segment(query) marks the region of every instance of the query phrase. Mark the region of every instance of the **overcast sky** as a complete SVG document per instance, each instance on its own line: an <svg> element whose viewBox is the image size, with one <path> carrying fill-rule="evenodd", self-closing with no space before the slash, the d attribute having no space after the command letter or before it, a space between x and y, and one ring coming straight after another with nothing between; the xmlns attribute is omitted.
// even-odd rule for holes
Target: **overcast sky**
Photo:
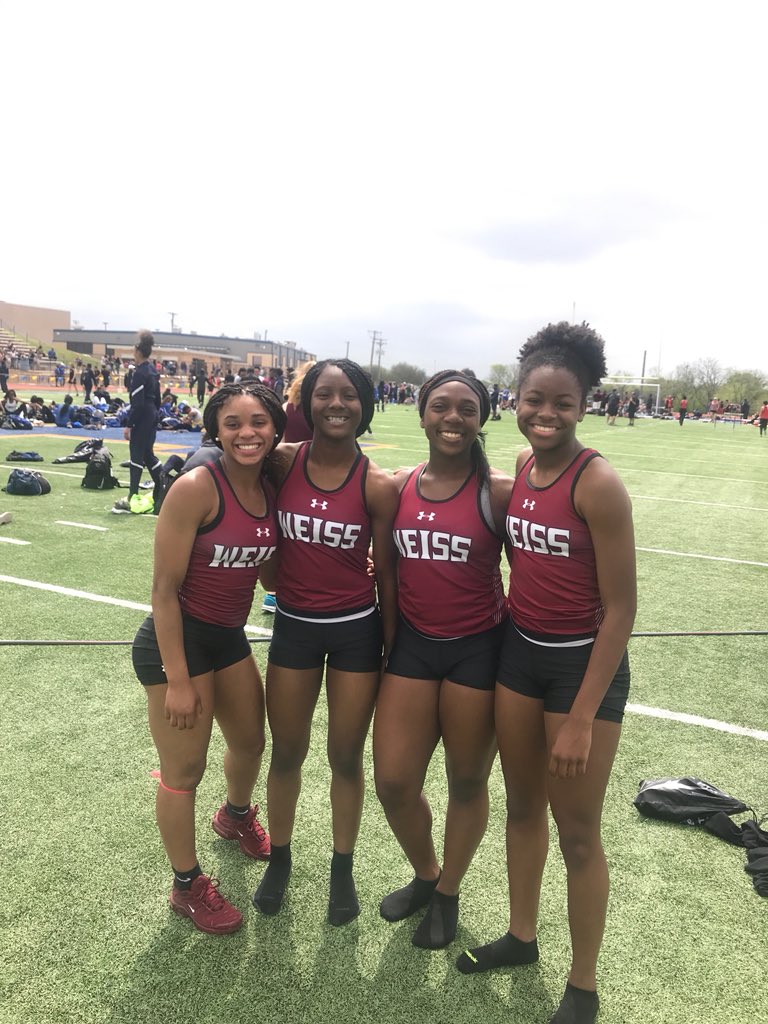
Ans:
<svg viewBox="0 0 768 1024"><path fill-rule="evenodd" d="M525 338L548 321L586 319L605 337L610 372L638 374L647 351L647 372L706 357L768 375L766 315L768 220L766 3L677 0L544 2L418 2L211 2L140 0L121 5L75 0L57 5L30 0L2 6L2 116L0 300L64 308L86 327L170 329L170 311L184 331L292 340L322 355L345 355L368 363L373 329L387 339L382 362L409 361L429 371L458 363L485 375L491 363L511 363Z"/></svg>

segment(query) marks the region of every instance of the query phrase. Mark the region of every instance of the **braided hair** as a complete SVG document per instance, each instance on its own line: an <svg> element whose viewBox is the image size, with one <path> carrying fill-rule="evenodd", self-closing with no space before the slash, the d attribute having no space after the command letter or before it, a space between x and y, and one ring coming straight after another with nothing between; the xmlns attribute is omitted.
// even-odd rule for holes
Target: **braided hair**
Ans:
<svg viewBox="0 0 768 1024"><path fill-rule="evenodd" d="M286 424L286 414L278 397L272 389L258 381L244 381L239 383L225 384L213 395L204 409L203 422L205 431L218 447L222 447L218 437L218 422L219 414L224 406L230 399L243 395L248 395L260 401L273 423L275 431L274 443L264 462L264 470L267 476L274 479L273 466L273 451L282 438Z"/></svg>
<svg viewBox="0 0 768 1024"><path fill-rule="evenodd" d="M489 417L491 412L490 399L486 388L475 376L472 371L447 369L433 375L420 387L418 403L419 415L423 418L430 395L434 389L444 383L456 381L465 385L475 394L479 401L480 411L479 421L481 428ZM476 472L478 481L481 487L488 482L490 470L484 446L485 432L479 431L470 451L473 466Z"/></svg>
<svg viewBox="0 0 768 1024"><path fill-rule="evenodd" d="M369 427L375 413L374 387L372 378L358 363L345 358L339 359L327 359L317 363L308 370L301 384L301 400L303 412L308 424L314 426L311 414L311 398L318 379L325 368L332 366L338 367L349 379L356 391L362 407L362 417L355 436L360 437Z"/></svg>
<svg viewBox="0 0 768 1024"><path fill-rule="evenodd" d="M567 369L576 377L580 385L584 400L592 388L597 387L607 371L604 350L605 341L586 321L578 325L562 321L556 324L551 323L529 338L519 351L519 361L518 392L532 371L543 366Z"/></svg>

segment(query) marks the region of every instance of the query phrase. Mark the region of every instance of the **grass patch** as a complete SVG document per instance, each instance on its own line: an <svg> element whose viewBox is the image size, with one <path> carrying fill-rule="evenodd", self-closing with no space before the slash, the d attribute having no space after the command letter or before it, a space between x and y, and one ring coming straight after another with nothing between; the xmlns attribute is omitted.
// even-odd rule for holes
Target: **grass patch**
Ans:
<svg viewBox="0 0 768 1024"><path fill-rule="evenodd" d="M430 954L412 948L413 920L390 926L377 915L380 897L411 876L370 787L356 859L362 915L345 929L325 925L330 841L325 704L320 702L298 811L292 884L284 912L272 920L255 915L248 903L263 871L213 834L208 820L223 797L222 742L216 731L198 801L200 860L248 917L237 935L211 939L166 909L169 875L153 814L155 753L146 727L145 697L132 672L128 648L0 647L3 668L0 701L5 753L0 770L0 856L6 868L5 897L0 908L4 961L0 979L0 1024L112 1024L307 1020L323 1022L546 1021L560 998L568 959L564 874L554 835L543 887L540 938L543 959L534 967L468 979L452 967L461 948L499 936L506 926L503 781L497 764L492 775L490 826L464 883L459 938L448 950ZM605 839L614 884L601 969L602 1020L638 1024L728 1024L740 1018L762 1019L768 956L764 939L767 903L753 892L740 851L700 831L641 819L631 804L641 778L698 774L762 810L768 810L765 742L629 714L606 800ZM750 429L641 420L633 431L587 416L580 436L616 464L633 495L638 546L657 550L638 553L640 600L637 630L762 629L766 568L740 562L768 562L763 525L768 507L767 445ZM51 458L72 451L76 437L28 434L23 445L43 453L54 489L46 498L1 497L0 511L13 510L14 520L0 534L30 541L29 547L0 544L3 576L59 585L143 604L149 603L153 518L110 515L113 495L81 490L82 466L51 466ZM763 729L767 728L766 637L633 639L633 701ZM130 639L144 612L0 582L3 639ZM392 408L376 418L370 456L386 468L416 464L426 451L414 409ZM511 472L522 439L509 417L487 425L491 463ZM444 819L446 788L438 755L426 783L438 830ZM59 526L57 518L106 526L105 533ZM268 628L258 595L249 623ZM21 447L19 434L0 434L8 449ZM734 558L732 563L685 557L685 553ZM108 441L118 465L127 445ZM256 658L264 667L266 644L256 644Z"/></svg>

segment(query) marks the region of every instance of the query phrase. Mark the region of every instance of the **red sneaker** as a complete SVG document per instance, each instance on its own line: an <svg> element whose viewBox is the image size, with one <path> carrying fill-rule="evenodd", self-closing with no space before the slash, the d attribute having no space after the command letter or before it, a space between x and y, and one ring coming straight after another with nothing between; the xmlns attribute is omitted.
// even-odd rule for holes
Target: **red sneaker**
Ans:
<svg viewBox="0 0 768 1024"><path fill-rule="evenodd" d="M205 875L200 875L193 882L189 891L173 887L169 901L172 910L180 916L189 917L196 928L210 934L228 934L237 931L243 924L242 914L220 894L218 880Z"/></svg>
<svg viewBox="0 0 768 1024"><path fill-rule="evenodd" d="M212 826L215 832L223 838L230 840L237 840L243 853L248 857L259 860L268 860L271 850L270 837L257 819L258 809L257 805L251 807L246 817L241 819L230 816L227 812L225 803L217 811L212 820Z"/></svg>

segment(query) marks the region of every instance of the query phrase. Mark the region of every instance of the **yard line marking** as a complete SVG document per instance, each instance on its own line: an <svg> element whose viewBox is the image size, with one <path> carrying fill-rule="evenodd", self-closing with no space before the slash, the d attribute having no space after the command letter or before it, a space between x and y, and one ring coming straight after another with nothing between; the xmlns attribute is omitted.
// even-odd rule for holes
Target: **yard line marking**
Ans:
<svg viewBox="0 0 768 1024"><path fill-rule="evenodd" d="M766 486L766 481L762 480L692 474L662 470L654 470L632 467L620 467L614 463L610 463L617 472L624 473L649 474L672 476L693 480L716 481L726 482L730 484L734 484L738 483L761 486Z"/></svg>
<svg viewBox="0 0 768 1024"><path fill-rule="evenodd" d="M633 500L637 499L657 501L665 501L720 508L732 510L742 510L762 512L768 512L768 508L735 505L713 502L698 501L690 499L683 499L668 497L641 495L629 495Z"/></svg>
<svg viewBox="0 0 768 1024"><path fill-rule="evenodd" d="M120 607L147 612L151 611L151 605L120 599L60 586L0 574L0 583L3 582L59 594L66 596L71 596ZM271 636L273 630L251 626L245 626L246 632L262 635ZM16 543L31 543L23 541L16 541Z"/></svg>
<svg viewBox="0 0 768 1024"><path fill-rule="evenodd" d="M104 532L108 532L108 528L100 526L69 521L54 521L55 524L88 529Z"/></svg>
<svg viewBox="0 0 768 1024"><path fill-rule="evenodd" d="M768 731L749 728L681 712L673 712L668 710L635 704L627 703L626 710L636 714L699 726L736 735L746 736L768 742Z"/></svg>
<svg viewBox="0 0 768 1024"><path fill-rule="evenodd" d="M704 559L734 564L749 565L768 568L768 563L756 561L738 559L721 556L713 556L709 555L685 552L680 552L663 549L657 549L641 547L636 547L636 551L670 555L678 557L684 557Z"/></svg>
<svg viewBox="0 0 768 1024"><path fill-rule="evenodd" d="M44 468L44 475L55 475L73 478L79 480L83 478L79 475L74 473L70 473L49 469L46 465ZM2 468L12 469L16 468L20 468L20 463L11 464L2 464ZM39 463L28 463L25 465L42 465Z"/></svg>
<svg viewBox="0 0 768 1024"><path fill-rule="evenodd" d="M2 542L19 545L28 545L32 543L30 542L14 538L0 536L0 542Z"/></svg>

